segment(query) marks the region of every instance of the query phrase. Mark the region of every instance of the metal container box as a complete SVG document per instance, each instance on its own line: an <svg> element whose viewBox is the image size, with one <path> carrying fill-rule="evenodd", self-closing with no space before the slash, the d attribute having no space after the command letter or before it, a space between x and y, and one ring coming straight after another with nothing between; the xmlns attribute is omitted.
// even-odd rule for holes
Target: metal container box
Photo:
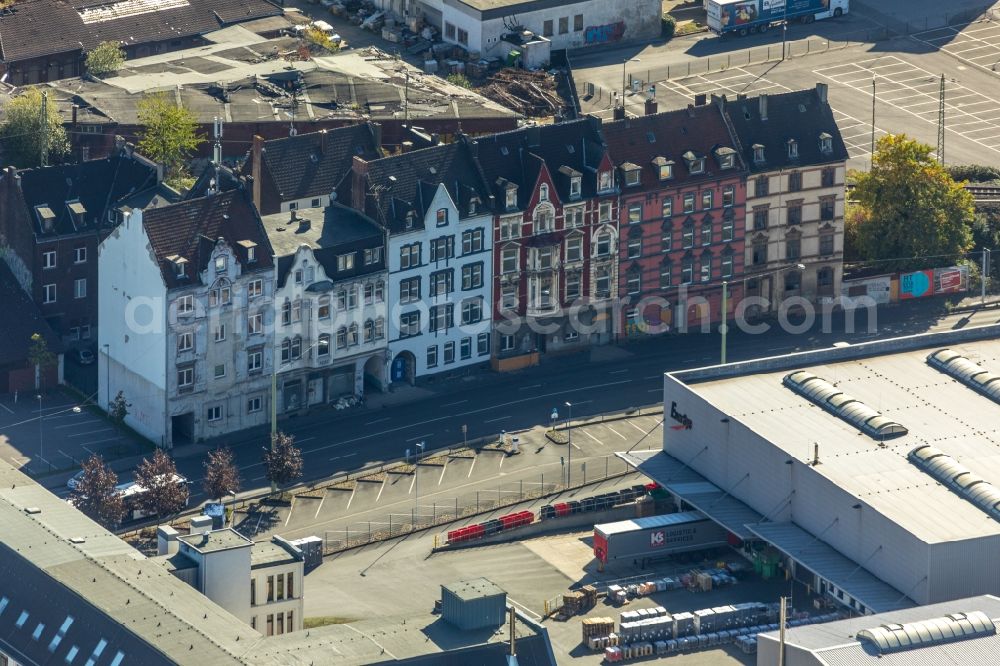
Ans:
<svg viewBox="0 0 1000 666"><path fill-rule="evenodd" d="M594 554L601 562L622 559L658 558L677 553L701 550L726 545L727 541L726 530L699 512L690 511L595 525L594 530Z"/></svg>
<svg viewBox="0 0 1000 666"><path fill-rule="evenodd" d="M486 578L477 578L442 586L442 618L462 630L471 630L489 627L494 628L503 624L506 620L506 592Z"/></svg>

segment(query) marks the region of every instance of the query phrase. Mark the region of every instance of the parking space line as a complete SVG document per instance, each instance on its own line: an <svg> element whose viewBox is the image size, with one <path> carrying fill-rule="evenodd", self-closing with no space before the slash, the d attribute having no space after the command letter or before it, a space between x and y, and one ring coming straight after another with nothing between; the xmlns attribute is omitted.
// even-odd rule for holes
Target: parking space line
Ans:
<svg viewBox="0 0 1000 666"><path fill-rule="evenodd" d="M79 433L75 433L65 436L68 438L72 438L95 434L104 432L113 431L115 428L109 427L107 428Z"/></svg>
<svg viewBox="0 0 1000 666"><path fill-rule="evenodd" d="M1 403L0 402L0 407L1 407L9 412L9 413L14 414L15 414L15 412L5 405Z"/></svg>
<svg viewBox="0 0 1000 666"><path fill-rule="evenodd" d="M357 485L356 483L354 487L352 490L347 506L345 510L349 509L356 493Z"/></svg>
<svg viewBox="0 0 1000 666"><path fill-rule="evenodd" d="M317 519L327 495L325 490L322 495L321 500L314 515L314 520Z"/></svg>
<svg viewBox="0 0 1000 666"><path fill-rule="evenodd" d="M411 484L408 491L408 495L412 494L415 484L417 475L419 470L419 466L415 466L413 474L411 480ZM349 506L351 504L348 504L348 508ZM353 492L352 495L353 498Z"/></svg>
<svg viewBox="0 0 1000 666"><path fill-rule="evenodd" d="M610 426L606 425L607 429L621 438L627 441L627 438L623 435L615 430Z"/></svg>
<svg viewBox="0 0 1000 666"><path fill-rule="evenodd" d="M296 497L293 495L289 506L289 510L284 524L286 528L287 527L293 512Z"/></svg>
<svg viewBox="0 0 1000 666"><path fill-rule="evenodd" d="M471 475L478 457L478 455L473 457L473 461L471 466L467 475L467 478L471 478Z"/></svg>
<svg viewBox="0 0 1000 666"><path fill-rule="evenodd" d="M589 432L587 430L583 430L582 433L589 437L598 444L604 447L604 443Z"/></svg>
<svg viewBox="0 0 1000 666"><path fill-rule="evenodd" d="M371 425L382 422L387 421L391 419L391 417L384 417L379 419L378 419L365 423L366 426Z"/></svg>
<svg viewBox="0 0 1000 666"><path fill-rule="evenodd" d="M441 473L438 484L440 486L443 480L448 465L450 461L450 458L446 458L445 463L442 467Z"/></svg>
<svg viewBox="0 0 1000 666"><path fill-rule="evenodd" d="M647 431L640 427L630 420L626 420L626 422L637 430L644 435L646 435Z"/></svg>
<svg viewBox="0 0 1000 666"><path fill-rule="evenodd" d="M112 437L98 440L96 440L87 442L88 444L93 445L100 444L113 441L118 441L122 438L119 436ZM81 443L81 447L93 453L88 447L82 444Z"/></svg>
<svg viewBox="0 0 1000 666"><path fill-rule="evenodd" d="M460 400L458 401L444 404L439 407L443 407L441 408L459 405L468 402L468 400Z"/></svg>
<svg viewBox="0 0 1000 666"><path fill-rule="evenodd" d="M492 419L482 421L485 423L490 423L499 421L511 418L510 414L505 416L503 416Z"/></svg>
<svg viewBox="0 0 1000 666"><path fill-rule="evenodd" d="M429 433L429 434L414 437L404 440L407 442L412 442L414 441L428 438L433 435L433 433Z"/></svg>
<svg viewBox="0 0 1000 666"><path fill-rule="evenodd" d="M76 428L84 425L96 423L100 423L103 422L99 419L94 418L84 421L78 421L73 423L61 425L52 426L53 429ZM46 420L50 421L60 417L46 417Z"/></svg>

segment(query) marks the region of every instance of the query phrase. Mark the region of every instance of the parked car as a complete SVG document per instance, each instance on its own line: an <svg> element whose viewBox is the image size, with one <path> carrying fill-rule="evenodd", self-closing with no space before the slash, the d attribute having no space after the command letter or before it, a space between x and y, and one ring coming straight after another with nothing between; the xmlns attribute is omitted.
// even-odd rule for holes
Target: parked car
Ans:
<svg viewBox="0 0 1000 666"><path fill-rule="evenodd" d="M73 357L80 365L89 365L94 363L96 359L94 354L91 350L83 348L74 350Z"/></svg>
<svg viewBox="0 0 1000 666"><path fill-rule="evenodd" d="M68 489L75 490L83 477L84 471L80 470L74 475L68 479L67 484Z"/></svg>

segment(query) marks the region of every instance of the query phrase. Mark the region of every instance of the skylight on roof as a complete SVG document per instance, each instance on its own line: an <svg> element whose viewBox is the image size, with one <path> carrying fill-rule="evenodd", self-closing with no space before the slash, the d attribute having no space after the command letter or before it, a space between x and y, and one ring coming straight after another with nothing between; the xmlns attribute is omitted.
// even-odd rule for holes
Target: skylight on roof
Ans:
<svg viewBox="0 0 1000 666"><path fill-rule="evenodd" d="M786 375L782 383L791 390L854 426L874 439L881 441L885 439L906 435L908 431L904 426L885 417L864 403L845 393L829 382L807 371L798 371Z"/></svg>
<svg viewBox="0 0 1000 666"><path fill-rule="evenodd" d="M980 477L938 448L925 444L910 451L907 457L914 464L937 481L982 510L996 520L1000 521L1000 489Z"/></svg>
<svg viewBox="0 0 1000 666"><path fill-rule="evenodd" d="M880 653L884 653L916 648L997 634L996 626L986 614L979 610L966 613L956 613L937 618L903 624L893 623L859 631L856 635L859 640L869 643Z"/></svg>
<svg viewBox="0 0 1000 666"><path fill-rule="evenodd" d="M186 7L190 4L188 0L122 0L124 1L104 4L99 6L80 8L78 12L84 24L100 23L113 20L171 9Z"/></svg>
<svg viewBox="0 0 1000 666"><path fill-rule="evenodd" d="M938 370L952 377L966 386L1000 404L1000 377L951 349L941 349L927 356L927 363Z"/></svg>

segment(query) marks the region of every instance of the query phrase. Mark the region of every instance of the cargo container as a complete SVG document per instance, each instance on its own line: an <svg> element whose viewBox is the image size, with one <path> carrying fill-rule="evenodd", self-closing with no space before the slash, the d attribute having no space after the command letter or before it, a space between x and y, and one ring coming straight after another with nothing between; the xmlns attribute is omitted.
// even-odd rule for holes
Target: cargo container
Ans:
<svg viewBox="0 0 1000 666"><path fill-rule="evenodd" d="M719 35L734 34L742 36L759 32L766 32L771 26L789 22L811 23L812 21L841 16L849 12L849 0L706 0L707 22L709 29Z"/></svg>
<svg viewBox="0 0 1000 666"><path fill-rule="evenodd" d="M603 563L620 559L639 559L664 557L673 554L723 546L727 543L725 530L699 512L691 511L597 525L594 529L594 554Z"/></svg>

